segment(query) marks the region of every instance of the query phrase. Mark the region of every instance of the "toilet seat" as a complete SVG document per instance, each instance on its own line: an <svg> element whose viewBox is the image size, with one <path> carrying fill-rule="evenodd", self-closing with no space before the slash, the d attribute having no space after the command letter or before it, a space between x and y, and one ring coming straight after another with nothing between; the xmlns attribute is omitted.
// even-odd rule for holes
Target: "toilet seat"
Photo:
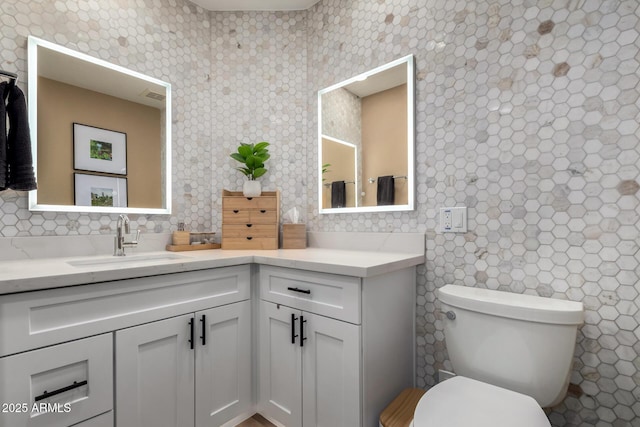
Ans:
<svg viewBox="0 0 640 427"><path fill-rule="evenodd" d="M544 412L533 398L516 392L464 377L456 376L441 383L428 390L419 402L415 410L413 423L414 427L514 427L552 427Z"/></svg>

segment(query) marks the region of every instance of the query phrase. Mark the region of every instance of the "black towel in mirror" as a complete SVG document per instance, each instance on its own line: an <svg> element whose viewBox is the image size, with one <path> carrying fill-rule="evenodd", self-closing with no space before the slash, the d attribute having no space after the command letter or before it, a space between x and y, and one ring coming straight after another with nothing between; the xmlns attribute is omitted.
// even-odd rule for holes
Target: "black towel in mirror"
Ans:
<svg viewBox="0 0 640 427"><path fill-rule="evenodd" d="M393 176L382 176L378 177L377 184L377 206L390 205L395 205L395 180Z"/></svg>
<svg viewBox="0 0 640 427"><path fill-rule="evenodd" d="M2 102L0 102L0 191L7 189L8 181L7 145L6 110L4 101L5 97L5 93L8 89L8 84L5 82L0 82L0 98Z"/></svg>
<svg viewBox="0 0 640 427"><path fill-rule="evenodd" d="M346 206L346 190L345 181L335 181L331 183L331 208L341 208Z"/></svg>
<svg viewBox="0 0 640 427"><path fill-rule="evenodd" d="M30 132L28 120L28 112L24 95L21 89L17 86L13 85L10 90L6 112L9 119L9 130L7 138L7 158L9 166L8 184L7 187L14 190L23 191L29 191L37 188L33 166L31 146Z"/></svg>

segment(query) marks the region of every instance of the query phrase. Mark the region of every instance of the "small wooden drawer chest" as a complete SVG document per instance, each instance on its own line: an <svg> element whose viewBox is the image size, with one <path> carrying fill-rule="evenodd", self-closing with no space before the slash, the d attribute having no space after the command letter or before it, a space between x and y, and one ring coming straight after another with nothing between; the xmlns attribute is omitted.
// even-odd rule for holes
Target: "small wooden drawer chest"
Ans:
<svg viewBox="0 0 640 427"><path fill-rule="evenodd" d="M222 205L223 212L222 225L222 236L221 241L222 249L238 250L247 249L263 249L273 250L278 249L279 223L279 191L268 192L262 192L261 196L250 198L245 197L242 193L223 190Z"/></svg>

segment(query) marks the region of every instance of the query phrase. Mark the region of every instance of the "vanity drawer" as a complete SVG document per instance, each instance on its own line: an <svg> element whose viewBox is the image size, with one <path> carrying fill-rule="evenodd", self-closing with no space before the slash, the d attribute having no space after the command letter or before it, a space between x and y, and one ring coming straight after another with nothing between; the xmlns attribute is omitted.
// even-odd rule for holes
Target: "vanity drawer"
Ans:
<svg viewBox="0 0 640 427"><path fill-rule="evenodd" d="M317 314L356 324L361 324L361 278L337 275L261 265L259 274L260 292L261 299Z"/></svg>
<svg viewBox="0 0 640 427"><path fill-rule="evenodd" d="M40 291L0 296L0 357L24 351L81 338L174 316L250 299L250 266L236 266L146 277Z"/></svg>
<svg viewBox="0 0 640 427"><path fill-rule="evenodd" d="M0 359L0 402L10 404L18 404L28 407L27 412L0 412L0 425L16 427L66 427L105 413L113 409L113 358L112 335L110 333L67 343L6 357Z"/></svg>
<svg viewBox="0 0 640 427"><path fill-rule="evenodd" d="M222 249L231 250L249 250L253 249L260 250L274 250L278 249L278 239L274 237L249 238L247 237L222 237Z"/></svg>

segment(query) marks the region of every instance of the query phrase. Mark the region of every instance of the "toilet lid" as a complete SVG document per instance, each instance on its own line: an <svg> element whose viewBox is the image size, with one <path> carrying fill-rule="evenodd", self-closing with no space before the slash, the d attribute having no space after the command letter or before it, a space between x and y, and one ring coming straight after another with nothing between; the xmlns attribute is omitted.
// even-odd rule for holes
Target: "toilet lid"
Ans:
<svg viewBox="0 0 640 427"><path fill-rule="evenodd" d="M456 376L441 383L428 390L418 403L414 415L414 427L421 427L521 427L551 427L549 421L540 407L534 399L529 396L464 377Z"/></svg>

